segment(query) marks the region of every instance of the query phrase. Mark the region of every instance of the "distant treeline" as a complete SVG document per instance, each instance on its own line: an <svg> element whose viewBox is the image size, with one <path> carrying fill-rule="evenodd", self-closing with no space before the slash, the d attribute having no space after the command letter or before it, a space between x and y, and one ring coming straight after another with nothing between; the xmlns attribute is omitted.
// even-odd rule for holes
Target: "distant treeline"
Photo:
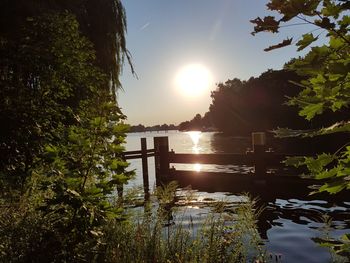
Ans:
<svg viewBox="0 0 350 263"><path fill-rule="evenodd" d="M168 124L159 125L149 126L145 126L141 124L135 126L131 126L129 132L138 132L155 131L159 131L174 130L178 130L178 126L177 126L173 124L168 125Z"/></svg>
<svg viewBox="0 0 350 263"><path fill-rule="evenodd" d="M206 131L210 131L215 129L213 126L212 120L211 120L209 111L203 117L199 114L196 114L196 115L192 120L183 122L179 124L178 129L181 131L197 130Z"/></svg>

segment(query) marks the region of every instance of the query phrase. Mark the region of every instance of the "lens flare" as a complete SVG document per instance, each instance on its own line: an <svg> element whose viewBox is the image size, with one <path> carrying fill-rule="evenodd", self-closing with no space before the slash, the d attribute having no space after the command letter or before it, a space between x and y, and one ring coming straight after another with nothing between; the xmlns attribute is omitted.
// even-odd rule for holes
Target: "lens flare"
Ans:
<svg viewBox="0 0 350 263"><path fill-rule="evenodd" d="M212 76L210 71L204 66L200 64L190 64L180 69L175 78L176 85L181 93L182 94L189 97L197 97L206 93L209 89L212 84Z"/></svg>

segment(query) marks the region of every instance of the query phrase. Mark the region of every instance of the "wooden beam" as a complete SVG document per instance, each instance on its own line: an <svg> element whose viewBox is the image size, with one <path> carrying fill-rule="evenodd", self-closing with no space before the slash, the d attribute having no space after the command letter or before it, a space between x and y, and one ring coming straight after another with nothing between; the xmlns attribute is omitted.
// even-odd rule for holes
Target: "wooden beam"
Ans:
<svg viewBox="0 0 350 263"><path fill-rule="evenodd" d="M231 164L238 165L251 165L251 166L255 165L256 159L254 153L240 154L190 154L180 154L172 152L169 152L169 163L182 163L186 164L191 163L210 164L227 165ZM284 165L281 162L288 156L284 154L278 154L266 152L264 155L260 156L266 164L266 165L271 167Z"/></svg>
<svg viewBox="0 0 350 263"><path fill-rule="evenodd" d="M142 162L142 166L143 182L144 190L145 200L149 200L150 195L149 192L149 181L148 168L147 143L146 138L141 138L141 144Z"/></svg>

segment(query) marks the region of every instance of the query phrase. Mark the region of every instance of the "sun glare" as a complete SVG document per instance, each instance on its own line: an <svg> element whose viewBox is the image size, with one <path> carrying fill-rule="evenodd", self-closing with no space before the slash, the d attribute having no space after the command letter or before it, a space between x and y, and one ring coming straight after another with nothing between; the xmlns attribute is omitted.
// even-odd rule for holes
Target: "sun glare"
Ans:
<svg viewBox="0 0 350 263"><path fill-rule="evenodd" d="M212 83L212 76L209 70L204 66L200 64L191 64L184 67L177 72L175 79L176 85L180 92L184 95L190 97L196 97L204 94L210 87Z"/></svg>

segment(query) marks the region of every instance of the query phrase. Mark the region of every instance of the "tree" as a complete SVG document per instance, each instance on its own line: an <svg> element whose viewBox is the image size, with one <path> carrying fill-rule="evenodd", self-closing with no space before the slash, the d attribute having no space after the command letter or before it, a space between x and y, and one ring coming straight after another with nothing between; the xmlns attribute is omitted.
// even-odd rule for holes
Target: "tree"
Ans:
<svg viewBox="0 0 350 263"><path fill-rule="evenodd" d="M50 1L44 0L5 0L0 2L0 35L9 38L17 38L28 18L34 17L49 12L68 12L75 15L79 25L80 32L92 42L95 50L96 58L93 63L101 69L108 76L107 81L102 88L111 89L113 96L115 96L115 91L120 85L119 76L121 72L125 56L128 61L132 71L134 72L131 60L131 56L126 47L126 41L125 37L126 29L126 14L120 0L102 0L98 1L92 0L79 0L75 1L63 0L54 0Z"/></svg>
<svg viewBox="0 0 350 263"><path fill-rule="evenodd" d="M122 158L126 127L122 122L125 118L116 104L113 91L106 84L112 79L98 65L92 43L79 32L79 24L74 15L67 12L60 13L49 11L23 20L16 35L0 34L0 122L7 125L1 130L0 147L1 151L0 168L0 182L1 188L0 203L13 211L5 216L12 224L1 225L0 230L1 261L30 261L33 255L47 261L68 262L91 261L100 255L104 247L101 241L104 235L103 228L106 222L112 218L117 219L121 217L120 209L111 202L111 197L117 186L126 182L132 174L125 170L128 165ZM22 214L16 212L21 207Z"/></svg>
<svg viewBox="0 0 350 263"><path fill-rule="evenodd" d="M269 16L252 20L255 25L253 34L264 31L276 33L284 26L303 24L314 26L315 30L305 33L295 44L300 52L310 46L311 47L305 56L296 59L287 66L306 78L298 84L303 90L298 95L290 99L288 103L299 107L299 114L308 120L313 120L315 116L329 112L337 112L343 109L348 110L350 102L350 35L349 31L350 23L350 2L345 0L291 0L287 1L271 0L267 5L268 9L279 12L279 18ZM326 191L333 194L345 189L350 190L349 166L350 162L350 150L349 141L344 141L343 146L331 154L320 154L315 157L302 157L289 159L285 163L299 166L303 165L307 167L311 175L318 179L325 179L326 181L317 191ZM342 121L336 122L328 127L306 131L302 130L278 129L276 135L282 137L289 136L310 137L336 133L350 133L350 118L346 117ZM349 256L349 242L350 234L343 236L342 240L335 245L330 245ZM293 38L284 39L281 43L269 47L264 50L268 51L293 44ZM322 40L323 44L317 44L323 33L327 35ZM297 24L293 22L299 20Z"/></svg>
<svg viewBox="0 0 350 263"><path fill-rule="evenodd" d="M292 79L296 81L300 79L296 74L290 71L284 70L277 71L273 70L268 70L256 78L253 77L246 81L242 81L238 79L228 80L224 83L219 83L217 89L211 93L212 101L209 112L215 126L221 131L230 134L247 136L254 131L265 131L274 129L278 126L283 127L287 126L286 120L293 120L293 128L300 128L307 127L305 122L302 118L295 116L296 110L290 107L282 105L286 95L291 96L295 95L301 88L287 81L287 79Z"/></svg>
<svg viewBox="0 0 350 263"><path fill-rule="evenodd" d="M317 36L312 33L305 33L296 44L299 52L316 41L322 33L326 33L326 44L311 47L310 51L303 57L296 59L286 67L290 68L306 78L298 84L302 89L300 93L289 100L289 104L300 108L299 114L309 120L313 119L317 115L322 114L327 111L336 112L348 107L350 103L350 95L349 91L350 85L350 36L349 32L350 18L345 12L350 9L350 2L346 1L317 0L303 1L297 0L287 1L272 0L267 5L270 10L277 11L283 16L279 19L269 16L263 19L259 18L251 21L256 24L253 34L263 31L276 32L286 23L296 18L307 24L314 25L317 30L323 30ZM350 189L350 182L347 176L347 164L350 160L350 149L345 141L343 148L333 154L320 155L316 158L304 158L300 164L307 164L314 176L320 179L329 178L328 182L319 189L326 192L335 193L343 189ZM337 122L326 128L316 129L309 131L295 131L287 129L277 130L277 136L299 136L303 137L330 134L340 132L350 132L350 124L348 118ZM285 40L282 43L268 47L267 51L289 45L293 42Z"/></svg>
<svg viewBox="0 0 350 263"><path fill-rule="evenodd" d="M178 127L180 131L186 131L195 130L199 131L206 127L207 121L207 119L205 120L206 122L205 122L200 114L196 114L194 118L192 120L183 122L179 124L179 127Z"/></svg>
<svg viewBox="0 0 350 263"><path fill-rule="evenodd" d="M54 98L49 96L54 94L56 99L67 94L49 93L44 93L44 89L31 89L43 84L55 75L55 81L60 83L47 83L47 85L63 85L68 89L74 86L76 94L65 101L60 101L61 105L72 107L79 105L79 101L86 98L87 89L82 85L79 89L79 79L84 74L88 74L88 69L84 72L81 66L79 70L79 53L69 50L70 46L66 46L62 54L57 54L63 50L62 44L70 43L73 50L81 45L86 45L88 49L94 49L94 51L82 59L98 67L106 77L103 85L99 85L99 89L109 91L115 103L115 90L119 85L119 76L125 56L130 59L125 43L126 21L124 9L119 0L87 1L66 1L62 0L46 1L28 1L17 0L13 1L0 1L0 29L1 51L2 95L1 115L0 120L8 125L1 128L0 149L1 157L0 164L0 170L5 167L14 167L12 164L17 163L24 164L22 169L27 171L21 174L22 178L30 169L30 164L35 158L41 138L37 133L40 129L43 135L46 131L42 124L54 126L58 117L51 117L49 113L41 110L46 108L49 112L51 108L47 107ZM44 14L62 12L73 13L78 22L73 25L66 25L69 32L69 27L74 26L76 32L72 35L68 35L62 28L63 37L53 36L53 32L46 32L36 20L38 32L34 32L33 25L29 25L38 17ZM90 41L76 42L72 39L78 31ZM40 102L33 102L35 96L41 100L41 105L35 109L29 104L36 105ZM46 41L45 33L55 41L51 44ZM62 106L60 114L69 109ZM15 183L22 185L24 177ZM50 45L57 50L50 50ZM20 167L16 166L11 173ZM91 41L93 45L86 43ZM53 113L58 114L59 110ZM17 175L16 180L20 179ZM114 83L111 87L110 83Z"/></svg>

